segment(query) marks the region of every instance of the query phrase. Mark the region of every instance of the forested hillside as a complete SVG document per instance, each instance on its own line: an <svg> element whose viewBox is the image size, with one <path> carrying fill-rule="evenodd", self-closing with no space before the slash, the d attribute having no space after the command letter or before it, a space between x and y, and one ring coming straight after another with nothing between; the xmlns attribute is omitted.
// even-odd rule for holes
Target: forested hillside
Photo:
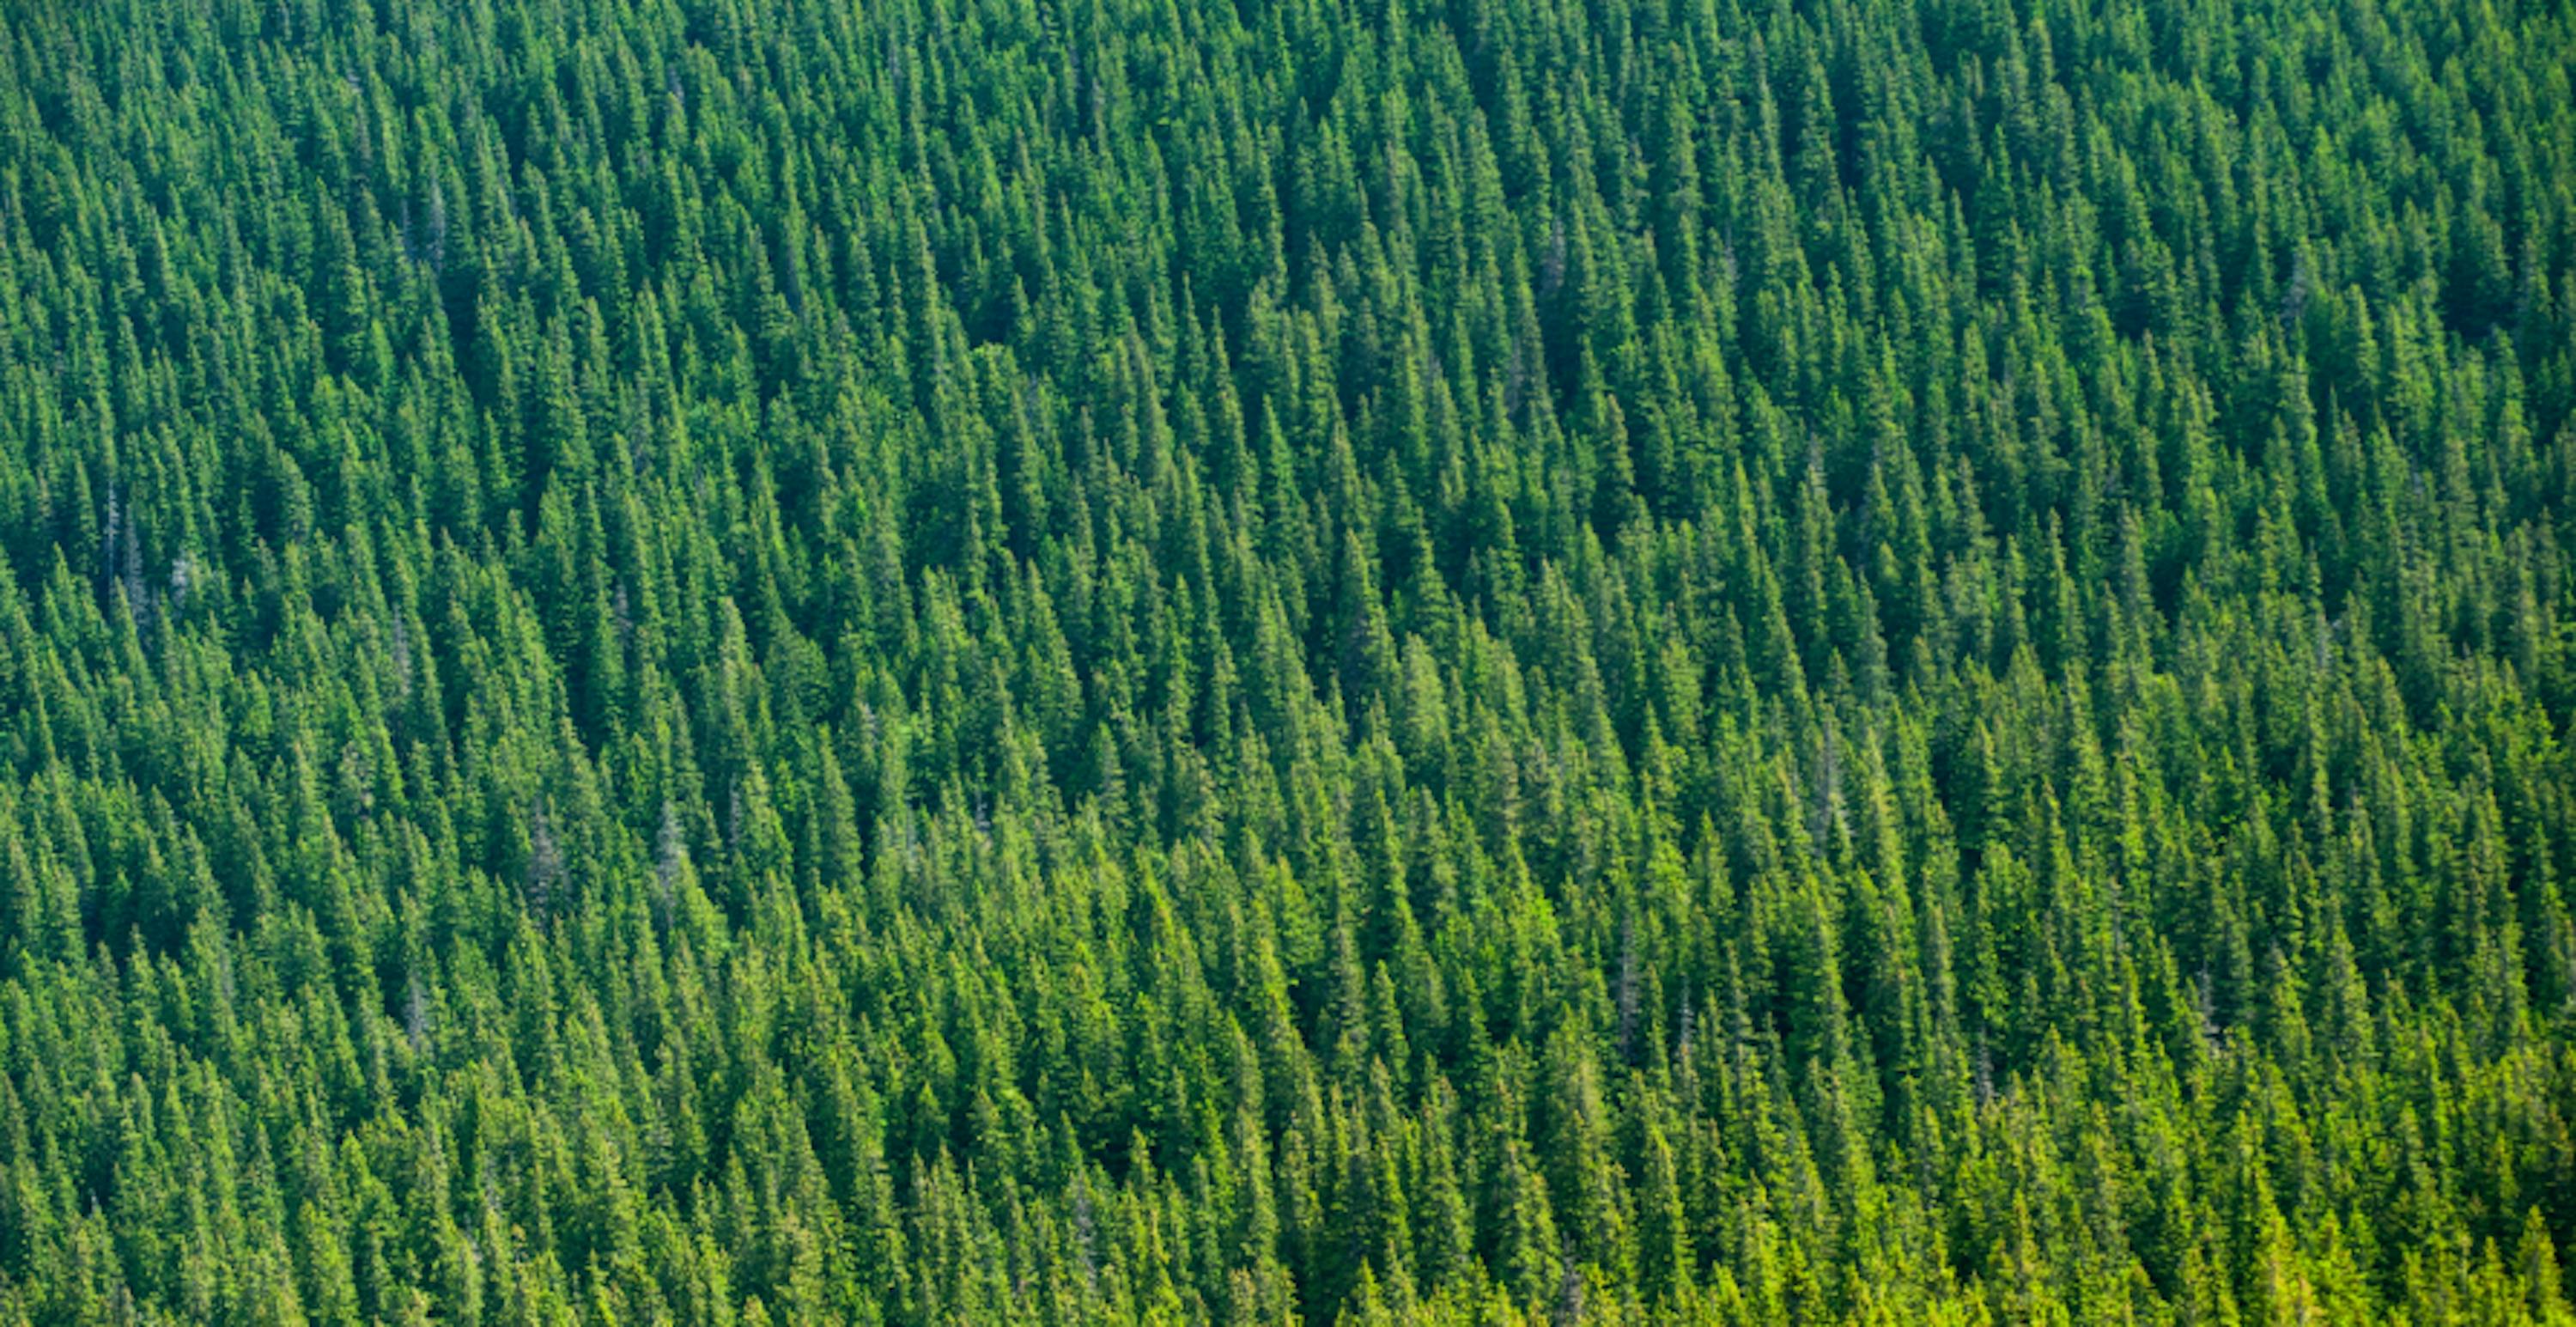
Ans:
<svg viewBox="0 0 2576 1327"><path fill-rule="evenodd" d="M2576 6L2558 0L21 0L0 6L0 1322L2576 1322L2576 390Z"/></svg>

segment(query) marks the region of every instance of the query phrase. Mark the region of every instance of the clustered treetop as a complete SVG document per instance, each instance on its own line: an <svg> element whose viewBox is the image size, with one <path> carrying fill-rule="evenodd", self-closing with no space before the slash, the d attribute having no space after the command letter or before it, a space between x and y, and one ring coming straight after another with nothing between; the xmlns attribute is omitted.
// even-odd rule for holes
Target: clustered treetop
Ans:
<svg viewBox="0 0 2576 1327"><path fill-rule="evenodd" d="M0 1322L165 1322L2567 1322L2576 1229L2576 8L2557 0L171 0L29 3L0 16Z"/></svg>

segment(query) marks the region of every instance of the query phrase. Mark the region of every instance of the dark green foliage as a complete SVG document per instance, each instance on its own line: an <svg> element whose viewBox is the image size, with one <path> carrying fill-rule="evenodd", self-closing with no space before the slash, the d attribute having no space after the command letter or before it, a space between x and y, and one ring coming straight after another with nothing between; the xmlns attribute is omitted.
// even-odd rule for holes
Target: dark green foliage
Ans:
<svg viewBox="0 0 2576 1327"><path fill-rule="evenodd" d="M2576 10L2547 0L2053 5L2045 0L1394 0L1370 3L117 0L8 6L0 30L0 1322L2267 1321L2570 1322L2576 1144Z"/></svg>

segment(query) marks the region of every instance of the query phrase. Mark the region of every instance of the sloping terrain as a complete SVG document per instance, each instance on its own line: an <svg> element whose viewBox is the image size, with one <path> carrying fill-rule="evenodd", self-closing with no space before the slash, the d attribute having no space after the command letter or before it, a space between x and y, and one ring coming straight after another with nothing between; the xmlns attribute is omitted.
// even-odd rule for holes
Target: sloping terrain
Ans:
<svg viewBox="0 0 2576 1327"><path fill-rule="evenodd" d="M2563 0L1214 0L101 0L0 16L0 1322L2571 1321L2562 1265L2576 1245L2576 10Z"/></svg>

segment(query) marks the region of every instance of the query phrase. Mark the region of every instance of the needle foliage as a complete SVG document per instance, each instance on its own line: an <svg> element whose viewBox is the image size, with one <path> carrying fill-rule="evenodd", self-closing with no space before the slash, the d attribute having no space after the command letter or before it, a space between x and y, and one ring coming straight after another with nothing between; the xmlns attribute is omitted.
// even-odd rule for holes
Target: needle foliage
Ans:
<svg viewBox="0 0 2576 1327"><path fill-rule="evenodd" d="M0 1323L2569 1322L2576 1168L2576 6L2544 0L23 0L0 5Z"/></svg>

